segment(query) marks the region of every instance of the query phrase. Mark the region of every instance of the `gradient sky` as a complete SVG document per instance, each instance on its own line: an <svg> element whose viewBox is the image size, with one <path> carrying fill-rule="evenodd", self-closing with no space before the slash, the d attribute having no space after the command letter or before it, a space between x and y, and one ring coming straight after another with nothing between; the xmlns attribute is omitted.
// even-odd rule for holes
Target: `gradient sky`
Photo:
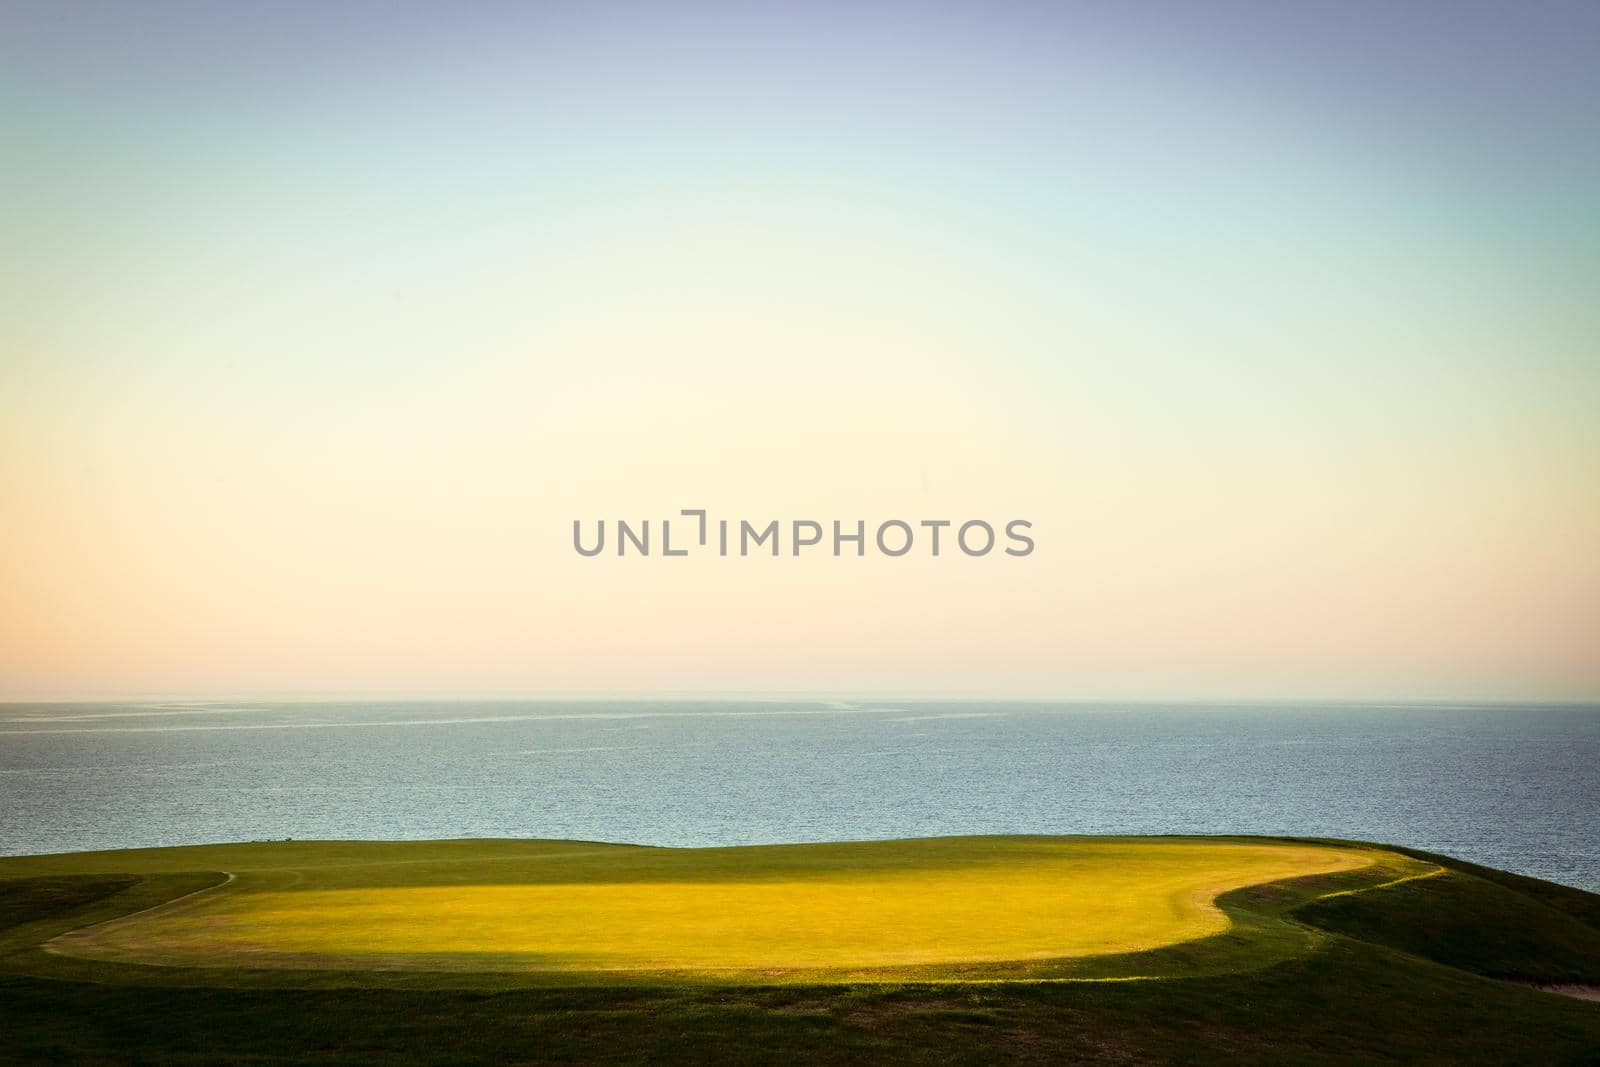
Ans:
<svg viewBox="0 0 1600 1067"><path fill-rule="evenodd" d="M1600 4L1440 3L97 3L0 3L0 699L778 691L1075 697L1600 698ZM570 547L571 519L658 518L690 506L737 519L1030 518L1040 547L1030 558L579 559Z"/></svg>

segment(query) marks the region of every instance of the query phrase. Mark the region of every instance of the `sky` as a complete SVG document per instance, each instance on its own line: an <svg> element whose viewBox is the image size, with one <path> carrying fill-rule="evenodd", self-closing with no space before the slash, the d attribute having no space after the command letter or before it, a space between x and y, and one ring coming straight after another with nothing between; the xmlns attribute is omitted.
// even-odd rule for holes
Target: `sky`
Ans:
<svg viewBox="0 0 1600 1067"><path fill-rule="evenodd" d="M1600 700L1600 7L1592 3L657 3L143 3L10 0L0 5L0 699L787 693L1146 699ZM578 556L571 523L672 518L685 507L732 519L1031 521L1033 554L751 557Z"/></svg>

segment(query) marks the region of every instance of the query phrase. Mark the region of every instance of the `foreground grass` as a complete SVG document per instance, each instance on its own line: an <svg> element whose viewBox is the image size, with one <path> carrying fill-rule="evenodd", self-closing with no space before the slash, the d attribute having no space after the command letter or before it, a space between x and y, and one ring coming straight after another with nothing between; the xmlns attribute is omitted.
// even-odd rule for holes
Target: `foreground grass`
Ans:
<svg viewBox="0 0 1600 1067"><path fill-rule="evenodd" d="M1193 977L1127 982L1026 982L980 985L933 983L756 986L652 985L570 988L460 988L461 975L409 973L351 988L354 974L223 972L74 960L40 953L37 945L67 930L217 882L216 876L171 869L146 871L133 883L109 870L44 873L0 885L0 1058L18 1062L305 1063L746 1062L982 1063L994 1061L1124 1063L1308 1063L1386 1062L1580 1064L1600 1059L1600 1006L1506 982L1600 981L1594 895L1429 857L1421 863L1445 862L1446 873L1373 888L1373 872L1345 872L1233 891L1220 899L1235 925L1226 933L1163 949L1167 966L1194 965ZM1206 943L1283 929L1301 932L1292 951L1266 953L1260 966L1207 974ZM280 988L289 981L343 983L329 988Z"/></svg>

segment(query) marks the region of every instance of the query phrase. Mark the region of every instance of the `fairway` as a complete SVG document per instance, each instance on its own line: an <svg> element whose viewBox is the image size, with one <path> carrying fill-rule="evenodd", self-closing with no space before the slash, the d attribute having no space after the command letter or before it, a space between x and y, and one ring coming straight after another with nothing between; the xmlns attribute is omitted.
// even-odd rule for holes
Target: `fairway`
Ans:
<svg viewBox="0 0 1600 1067"><path fill-rule="evenodd" d="M53 953L100 960L188 967L540 972L598 976L640 974L864 977L907 972L980 973L985 966L1062 962L1146 951L1221 934L1231 923L1214 899L1236 888L1369 867L1384 853L1329 845L1246 839L953 838L907 841L701 849L667 849L554 842L325 843L230 846L101 854L106 870L211 869L227 873L228 882L136 914L64 934L48 946Z"/></svg>
<svg viewBox="0 0 1600 1067"><path fill-rule="evenodd" d="M1587 1063L1600 1031L1595 1004L1533 989L1600 982L1600 896L1450 859L1357 842L1240 838L977 837L738 848L674 849L557 841L275 842L0 858L0 1058L29 1062L246 1063L771 1062L951 1064L1014 1062L1338 1064L1370 1060L1374 1048L1396 1062Z"/></svg>

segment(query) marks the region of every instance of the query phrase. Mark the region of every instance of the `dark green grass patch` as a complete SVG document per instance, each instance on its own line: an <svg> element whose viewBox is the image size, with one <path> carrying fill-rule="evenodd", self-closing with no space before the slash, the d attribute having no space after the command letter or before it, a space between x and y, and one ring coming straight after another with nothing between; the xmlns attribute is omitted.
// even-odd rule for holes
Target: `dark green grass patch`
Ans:
<svg viewBox="0 0 1600 1067"><path fill-rule="evenodd" d="M74 915L87 905L126 890L141 880L136 875L109 877L71 876L27 878L0 882L0 930L9 931L21 926L60 915Z"/></svg>
<svg viewBox="0 0 1600 1067"><path fill-rule="evenodd" d="M1490 977L1539 983L1600 983L1600 932L1580 919L1545 902L1547 894L1532 896L1462 871L1450 870L1443 875L1412 881L1376 892L1336 896L1308 903L1295 913L1299 918L1318 927L1414 954L1423 958Z"/></svg>

